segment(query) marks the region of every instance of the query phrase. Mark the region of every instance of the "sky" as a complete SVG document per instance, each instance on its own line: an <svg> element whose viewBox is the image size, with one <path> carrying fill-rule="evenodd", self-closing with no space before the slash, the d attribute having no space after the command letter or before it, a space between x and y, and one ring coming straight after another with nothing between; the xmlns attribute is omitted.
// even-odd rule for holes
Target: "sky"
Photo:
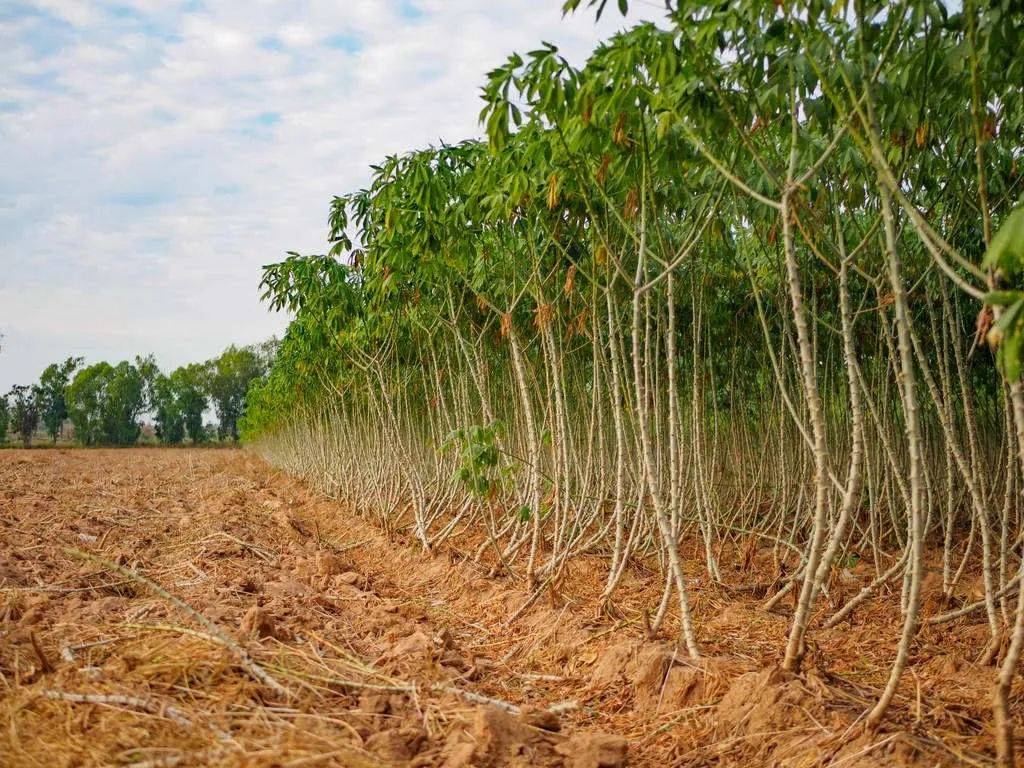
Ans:
<svg viewBox="0 0 1024 768"><path fill-rule="evenodd" d="M271 313L259 302L260 266L283 258L286 251L324 252L330 197L364 186L370 164L390 153L479 135L479 90L486 72L514 51L530 51L543 39L580 65L597 42L645 15L632 13L628 22L611 10L596 24L592 12L561 18L561 0L328 0L317 2L123 0L118 2L3 0L0 4L0 335L0 394L14 384L34 382L46 364L73 355L114 362L153 352L164 370L214 356L229 344L249 344L283 332L288 317ZM661 15L653 2L640 8L652 19Z"/></svg>

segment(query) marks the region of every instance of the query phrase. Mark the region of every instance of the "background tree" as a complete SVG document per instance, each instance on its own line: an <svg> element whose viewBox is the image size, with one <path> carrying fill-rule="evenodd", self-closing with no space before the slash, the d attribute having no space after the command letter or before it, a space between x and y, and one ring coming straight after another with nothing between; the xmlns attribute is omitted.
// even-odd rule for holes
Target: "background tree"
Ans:
<svg viewBox="0 0 1024 768"><path fill-rule="evenodd" d="M250 347L236 347L231 345L224 353L207 364L207 388L219 421L218 433L221 440L229 437L234 441L238 440L238 422L244 413L246 396L250 383L264 375L264 364L257 349Z"/></svg>
<svg viewBox="0 0 1024 768"><path fill-rule="evenodd" d="M147 384L150 407L153 412L156 436L161 442L169 444L178 444L183 441L185 432L185 424L179 394L174 385L173 379L157 371Z"/></svg>
<svg viewBox="0 0 1024 768"><path fill-rule="evenodd" d="M135 357L135 367L138 371L143 381L144 398L145 408L150 409L155 409L154 394L154 389L155 383L162 375L154 354L149 354L144 356L139 355Z"/></svg>
<svg viewBox="0 0 1024 768"><path fill-rule="evenodd" d="M104 444L119 445L131 445L137 440L141 429L139 419L146 406L145 390L146 383L139 369L127 361L123 361L116 366L101 362L80 370L67 390L68 412L76 430L76 438L86 445Z"/></svg>
<svg viewBox="0 0 1024 768"><path fill-rule="evenodd" d="M103 422L106 442L116 445L131 445L137 441L141 429L139 419L146 406L145 390L146 384L142 374L137 367L126 361L123 361L113 368L105 390L106 397L103 413Z"/></svg>
<svg viewBox="0 0 1024 768"><path fill-rule="evenodd" d="M14 432L18 434L24 447L29 447L40 420L39 397L39 391L38 387L26 385L15 385L8 394L10 405L10 419L13 426Z"/></svg>
<svg viewBox="0 0 1024 768"><path fill-rule="evenodd" d="M83 357L69 357L62 363L54 363L48 366L40 376L39 389L41 418L47 432L55 443L64 423L68 416L66 401L66 390L69 384L72 373L83 363Z"/></svg>
<svg viewBox="0 0 1024 768"><path fill-rule="evenodd" d="M78 372L67 389L66 398L69 417L75 429L75 437L77 441L86 446L102 443L104 438L102 417L106 383L110 376L112 369L108 362L101 362L85 367Z"/></svg>
<svg viewBox="0 0 1024 768"><path fill-rule="evenodd" d="M5 443L10 419L10 412L7 397L3 395L0 395L0 444Z"/></svg>
<svg viewBox="0 0 1024 768"><path fill-rule="evenodd" d="M171 373L169 378L171 387L175 393L177 405L187 434L194 444L205 442L207 437L203 422L203 415L208 405L208 399L206 393L207 367L199 363L180 367Z"/></svg>

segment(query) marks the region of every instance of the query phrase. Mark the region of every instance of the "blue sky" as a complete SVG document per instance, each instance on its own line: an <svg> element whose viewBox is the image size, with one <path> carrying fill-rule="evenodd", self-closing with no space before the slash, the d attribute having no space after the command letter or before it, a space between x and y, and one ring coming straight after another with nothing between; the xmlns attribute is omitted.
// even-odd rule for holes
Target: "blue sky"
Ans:
<svg viewBox="0 0 1024 768"><path fill-rule="evenodd" d="M280 259L286 251L323 252L329 198L364 184L368 165L390 152L477 135L478 93L485 72L514 50L529 50L542 40L552 41L576 62L625 22L610 11L598 26L590 13L562 19L559 0L355 0L293 3L136 0L105 2L5 0L0 6L0 342L0 391L35 380L47 363L72 355L115 361L151 351L165 368L212 356L231 343L251 343L281 332L288 318L267 312L258 299L259 266ZM656 2L647 11L657 18Z"/></svg>

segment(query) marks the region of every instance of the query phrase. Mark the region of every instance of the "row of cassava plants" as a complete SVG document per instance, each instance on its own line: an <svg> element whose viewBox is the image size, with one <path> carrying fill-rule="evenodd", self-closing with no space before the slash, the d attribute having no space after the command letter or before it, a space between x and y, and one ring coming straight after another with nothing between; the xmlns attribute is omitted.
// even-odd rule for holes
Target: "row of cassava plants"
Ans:
<svg viewBox="0 0 1024 768"><path fill-rule="evenodd" d="M920 625L979 615L992 636L985 661L1001 664L994 704L999 761L1013 763L1010 691L1024 636L1021 543L1024 400L1017 352L1024 318L1015 285L1024 260L1021 161L1024 14L1014 3L965 3L958 12L927 2L671 2L664 27L642 24L609 40L578 70L550 46L510 59L487 77L482 118L488 138L385 158L366 189L333 200L329 255L290 258L265 270L266 298L295 314L270 377L253 396L245 428L274 460L301 471L394 530L408 529L428 548L469 534L479 558L526 581L536 596L559 580L572 557L600 553L608 565L602 598L609 611L630 562L654 562L663 576L662 598L650 608L651 632L673 621L690 656L700 655L700 627L690 606L695 552L706 580L736 582L735 560L770 551L780 575L765 597L766 607L794 606L782 667L799 672L814 625L834 625L875 595L893 594L903 620L888 682L865 721L876 729L894 698ZM833 573L858 556L874 569L857 595L834 601ZM928 568L942 575L939 609L922 614L922 585ZM963 582L981 574L983 597L976 604L963 600Z"/></svg>

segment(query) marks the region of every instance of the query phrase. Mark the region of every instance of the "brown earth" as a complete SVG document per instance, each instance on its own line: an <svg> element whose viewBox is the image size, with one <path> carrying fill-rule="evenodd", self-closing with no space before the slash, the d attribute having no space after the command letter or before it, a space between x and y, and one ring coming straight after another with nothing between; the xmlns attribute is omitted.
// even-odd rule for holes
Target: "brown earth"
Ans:
<svg viewBox="0 0 1024 768"><path fill-rule="evenodd" d="M866 735L859 723L884 682L900 620L891 598L871 603L847 625L814 633L806 674L790 677L777 668L788 619L762 610L755 595L701 582L699 553L692 553L695 612L705 659L692 663L674 643L671 625L659 638L645 638L642 608L656 603L661 581L639 562L628 575L611 617L593 608L604 577L600 558L578 558L562 583L513 622L508 621L529 597L518 582L493 577L455 549L425 554L410 536L386 536L374 525L241 450L0 450L0 766L168 765L299 766L564 766L570 768L633 766L989 765L992 669L977 662L986 642L981 616L922 631L887 729ZM755 578L768 556L746 551L740 559Z"/></svg>

